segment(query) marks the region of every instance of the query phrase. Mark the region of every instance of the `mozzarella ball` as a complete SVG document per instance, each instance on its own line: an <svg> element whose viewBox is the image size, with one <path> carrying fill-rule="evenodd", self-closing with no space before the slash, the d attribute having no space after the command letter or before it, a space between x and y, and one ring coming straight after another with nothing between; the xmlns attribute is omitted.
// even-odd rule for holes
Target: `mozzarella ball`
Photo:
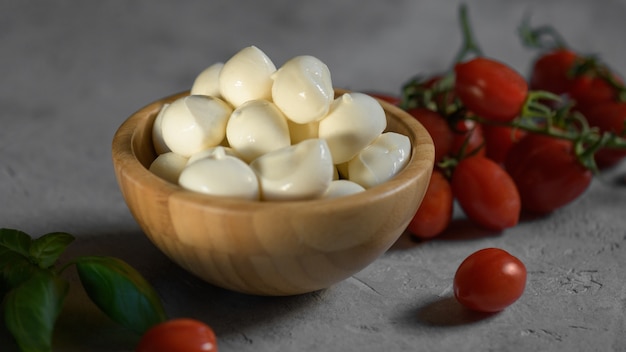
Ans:
<svg viewBox="0 0 626 352"><path fill-rule="evenodd" d="M163 138L168 148L175 153L188 157L200 151L219 144L224 139L227 121L232 111L231 107L219 98L201 95L191 95L176 100L166 109L162 117L161 125Z"/></svg>
<svg viewBox="0 0 626 352"><path fill-rule="evenodd" d="M236 108L247 101L260 99L271 100L271 96L272 82L271 75L276 71L276 67L266 54L254 46L250 46L243 49L237 53L224 64L219 75L219 86L221 96L228 102Z"/></svg>
<svg viewBox="0 0 626 352"><path fill-rule="evenodd" d="M359 93L346 93L334 101L328 114L319 124L318 137L327 140L332 156L334 164L339 164L350 160L361 150L368 145L382 133L386 126L386 117L382 106L373 98L367 94Z"/></svg>
<svg viewBox="0 0 626 352"><path fill-rule="evenodd" d="M286 116L290 120L296 123L304 124L320 120L327 114L334 97L334 92L329 69L323 62L312 56L306 55L292 58L276 71L272 77L274 81L272 88L272 98L274 102Z"/></svg>
<svg viewBox="0 0 626 352"><path fill-rule="evenodd" d="M175 153L171 152L167 152L159 155L150 165L149 170L156 175L172 183L177 184L180 174L184 168L187 164L187 158Z"/></svg>
<svg viewBox="0 0 626 352"><path fill-rule="evenodd" d="M286 118L274 104L266 100L251 100L241 105L233 111L226 127L226 135L229 146L233 148L241 156L244 161L249 162L264 154L290 145L290 136Z"/></svg>
<svg viewBox="0 0 626 352"><path fill-rule="evenodd" d="M357 183L366 188L370 188L374 186L382 183L390 179L406 166L410 158L411 152L411 145L408 137L394 132L388 132L380 135L373 143L362 150L356 157L349 161L348 166L349 179Z"/></svg>
<svg viewBox="0 0 626 352"><path fill-rule="evenodd" d="M205 95L209 96L220 97L219 79L219 75L224 64L219 62L210 66L201 72L196 78L193 83L190 93L192 95Z"/></svg>
<svg viewBox="0 0 626 352"><path fill-rule="evenodd" d="M196 161L185 167L181 173L178 181L181 186L186 189L210 195L233 197L251 200L259 200L259 184L256 176L254 172L246 163L239 159L225 154L224 148L216 148L214 154Z"/></svg>
<svg viewBox="0 0 626 352"><path fill-rule="evenodd" d="M326 141L319 139L312 139L265 154L254 160L250 165L257 175L261 186L261 199L266 200L300 200L317 198L325 192L332 181L333 173L332 159Z"/></svg>
<svg viewBox="0 0 626 352"><path fill-rule="evenodd" d="M358 193L365 190L365 188L358 184L354 182L347 180L333 180L326 191L321 198L327 199L340 197Z"/></svg>
<svg viewBox="0 0 626 352"><path fill-rule="evenodd" d="M170 104L165 103L161 108L157 116L154 121L152 131L152 140L155 150L157 154L161 154L172 151L167 147L163 138L162 129L162 118L165 110Z"/></svg>

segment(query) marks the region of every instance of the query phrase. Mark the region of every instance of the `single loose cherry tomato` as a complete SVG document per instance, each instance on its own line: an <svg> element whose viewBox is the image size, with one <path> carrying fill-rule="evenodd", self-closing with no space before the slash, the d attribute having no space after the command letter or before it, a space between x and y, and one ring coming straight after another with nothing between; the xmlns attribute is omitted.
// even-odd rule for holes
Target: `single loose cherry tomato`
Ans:
<svg viewBox="0 0 626 352"><path fill-rule="evenodd" d="M455 94L468 109L479 116L492 121L507 122L512 120L519 114L528 94L528 86L524 77L510 67L498 61L482 57L478 57L469 61L457 64L455 68Z"/></svg>
<svg viewBox="0 0 626 352"><path fill-rule="evenodd" d="M209 326L202 322L197 320L185 318L173 319L157 325L148 330L142 337L136 349L137 352L215 352L218 350L215 334Z"/></svg>
<svg viewBox="0 0 626 352"><path fill-rule="evenodd" d="M535 61L531 72L530 83L531 90L542 90L558 94L564 94L570 90L574 80L568 73L573 66L578 57L573 51L566 49L557 49L541 56Z"/></svg>
<svg viewBox="0 0 626 352"><path fill-rule="evenodd" d="M587 113L586 117L590 125L599 128L601 132L611 132L621 137L626 137L626 103L620 102L608 102L591 107ZM595 153L595 159L598 167L604 169L615 165L626 157L626 149L604 148Z"/></svg>
<svg viewBox="0 0 626 352"><path fill-rule="evenodd" d="M478 225L487 229L499 231L514 226L518 223L521 208L519 195L516 186L507 172L499 165L490 159L482 156L473 156L460 161L453 172L451 183L453 193L467 217Z"/></svg>
<svg viewBox="0 0 626 352"><path fill-rule="evenodd" d="M486 152L484 147L485 143L485 139L483 133L483 129L482 125L473 120L464 119L457 122L453 130L454 136L450 153L453 156L459 158L463 158L476 155L480 156L484 156Z"/></svg>
<svg viewBox="0 0 626 352"><path fill-rule="evenodd" d="M435 111L423 108L413 108L406 111L418 120L430 134L435 147L435 161L436 163L442 160L444 156L448 155L451 151L454 138L453 132L445 118Z"/></svg>
<svg viewBox="0 0 626 352"><path fill-rule="evenodd" d="M524 134L525 136L525 131L508 126L490 125L482 125L482 128L485 141L485 148L486 156L491 159L500 164L504 163L507 154L512 146L521 139Z"/></svg>
<svg viewBox="0 0 626 352"><path fill-rule="evenodd" d="M518 258L499 248L485 248L472 254L461 263L455 274L453 285L454 294L458 302L470 309L482 312L498 312L511 305L521 297L525 289L527 276L526 267Z"/></svg>
<svg viewBox="0 0 626 352"><path fill-rule="evenodd" d="M409 224L407 229L411 234L417 238L424 239L432 238L442 233L449 225L451 221L453 213L453 197L451 187L449 182L440 170L433 170L430 181L422 202L416 214Z"/></svg>
<svg viewBox="0 0 626 352"><path fill-rule="evenodd" d="M515 182L519 192L522 203L522 208L530 212L540 214L547 214L571 202L580 196L588 187L592 179L592 172L584 167L578 160L574 153L572 142L547 136L535 134L528 134L512 147L507 156L505 167Z"/></svg>

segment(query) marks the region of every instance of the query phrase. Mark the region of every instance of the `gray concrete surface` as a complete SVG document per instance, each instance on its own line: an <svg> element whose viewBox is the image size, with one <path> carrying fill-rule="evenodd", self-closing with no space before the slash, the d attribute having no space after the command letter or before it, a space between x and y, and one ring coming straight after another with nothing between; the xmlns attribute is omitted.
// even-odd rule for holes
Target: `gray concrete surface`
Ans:
<svg viewBox="0 0 626 352"><path fill-rule="evenodd" d="M626 171L624 164L596 179L582 198L546 218L523 221L519 226L495 235L474 228L458 214L454 226L440 239L418 244L404 235L392 249L360 273L324 291L294 297L268 298L240 295L204 283L175 266L145 238L130 215L117 188L110 159L110 144L114 131L128 115L154 99L189 88L196 74L213 62L222 61L246 45L257 45L278 64L295 55L312 54L328 64L336 87L395 92L406 79L419 72L431 73L446 69L459 44L456 1L423 0L290 2L286 1L58 1L53 2L1 0L0 11L0 227L19 228L36 236L53 231L67 231L78 237L65 256L93 254L115 255L129 262L146 275L160 293L171 316L198 317L213 326L218 336L220 351L556 351L626 351L624 310L626 303L626 187L617 185L614 180ZM531 11L534 23L553 23L577 50L597 53L622 74L626 74L626 45L624 41L626 1L547 0L503 1L468 1L474 28L486 53L509 63L522 72L527 72L532 54L521 47L514 32L525 12ZM481 316L467 313L452 300L451 283L456 267L471 252L490 245L504 248L524 260L529 271L527 290L517 303L497 315ZM109 321L86 298L78 286L72 290L54 336L57 351L130 351L138 338ZM0 351L16 350L5 332L0 333Z"/></svg>

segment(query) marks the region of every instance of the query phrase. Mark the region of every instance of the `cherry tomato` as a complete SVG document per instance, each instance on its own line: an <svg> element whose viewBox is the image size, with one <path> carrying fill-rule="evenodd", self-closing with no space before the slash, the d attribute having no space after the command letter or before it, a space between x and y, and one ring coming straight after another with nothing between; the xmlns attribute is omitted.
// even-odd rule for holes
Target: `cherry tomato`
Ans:
<svg viewBox="0 0 626 352"><path fill-rule="evenodd" d="M597 127L603 132L611 132L622 137L626 137L626 103L620 102L611 102L600 104L590 108L586 116L590 125ZM606 148L598 151L594 157L599 168L607 168L615 165L626 157L626 150L622 149L616 149Z"/></svg>
<svg viewBox="0 0 626 352"><path fill-rule="evenodd" d="M493 161L483 156L473 156L460 161L453 172L451 183L453 193L465 213L470 220L487 229L499 231L514 226L518 223L520 212L520 197L513 181L506 171L499 165Z"/></svg>
<svg viewBox="0 0 626 352"><path fill-rule="evenodd" d="M470 309L482 312L498 312L511 305L521 297L525 289L527 276L526 267L518 258L499 248L485 248L472 254L461 263L455 274L453 285L454 294L458 302Z"/></svg>
<svg viewBox="0 0 626 352"><path fill-rule="evenodd" d="M435 146L435 162L438 162L442 160L444 156L448 155L451 151L454 137L452 130L445 118L435 111L423 108L413 108L406 111L418 120L430 134Z"/></svg>
<svg viewBox="0 0 626 352"><path fill-rule="evenodd" d="M453 197L451 187L449 182L440 170L433 170L428 187L423 200L417 212L411 221L408 226L408 231L414 236L421 239L428 239L436 236L442 233L449 225L451 221L453 213Z"/></svg>
<svg viewBox="0 0 626 352"><path fill-rule="evenodd" d="M583 75L575 79L569 92L570 99L575 100L576 108L586 115L591 107L598 105L616 100L617 96L617 91L608 83L602 78L589 75Z"/></svg>
<svg viewBox="0 0 626 352"><path fill-rule="evenodd" d="M514 145L508 153L505 163L505 167L517 185L522 203L522 208L530 212L540 214L546 214L567 204L580 196L588 187L592 179L592 173L583 166L577 159L573 151L572 142L538 134L528 134Z"/></svg>
<svg viewBox="0 0 626 352"><path fill-rule="evenodd" d="M384 93L372 92L370 92L367 94L377 99L379 99L394 105L398 106L401 100L399 97L392 95Z"/></svg>
<svg viewBox="0 0 626 352"><path fill-rule="evenodd" d="M536 60L533 66L530 79L530 87L534 90L542 90L551 92L555 94L564 94L570 90L574 80L568 73L573 66L578 56L573 51L566 49L558 49L543 55Z"/></svg>
<svg viewBox="0 0 626 352"><path fill-rule="evenodd" d="M491 159L500 164L504 163L507 154L511 147L525 135L525 131L507 126L489 125L482 125L482 128L485 141L485 148L486 156Z"/></svg>
<svg viewBox="0 0 626 352"><path fill-rule="evenodd" d="M528 86L524 77L508 66L495 60L479 57L455 66L455 93L464 105L472 112L483 118L494 121L507 122L513 119L519 114L528 94Z"/></svg>
<svg viewBox="0 0 626 352"><path fill-rule="evenodd" d="M173 319L157 325L148 330L142 337L136 349L137 352L205 352L209 351L214 352L218 351L215 334L212 329L201 321L185 318Z"/></svg>
<svg viewBox="0 0 626 352"><path fill-rule="evenodd" d="M454 130L454 136L450 153L453 156L461 158L469 156L478 155L485 156L485 147L484 149L485 139L483 133L483 126L472 120L461 120L456 123Z"/></svg>

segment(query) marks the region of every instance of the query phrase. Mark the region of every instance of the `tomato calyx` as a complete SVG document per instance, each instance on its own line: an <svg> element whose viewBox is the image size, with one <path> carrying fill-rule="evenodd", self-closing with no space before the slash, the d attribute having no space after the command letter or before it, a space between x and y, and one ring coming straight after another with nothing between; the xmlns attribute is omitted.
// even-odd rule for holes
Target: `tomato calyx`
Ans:
<svg viewBox="0 0 626 352"><path fill-rule="evenodd" d="M530 23L530 15L528 15L523 18L518 30L519 35L522 43L525 47L547 51L551 51L561 49L568 48L566 41L554 27L547 25L533 27Z"/></svg>

